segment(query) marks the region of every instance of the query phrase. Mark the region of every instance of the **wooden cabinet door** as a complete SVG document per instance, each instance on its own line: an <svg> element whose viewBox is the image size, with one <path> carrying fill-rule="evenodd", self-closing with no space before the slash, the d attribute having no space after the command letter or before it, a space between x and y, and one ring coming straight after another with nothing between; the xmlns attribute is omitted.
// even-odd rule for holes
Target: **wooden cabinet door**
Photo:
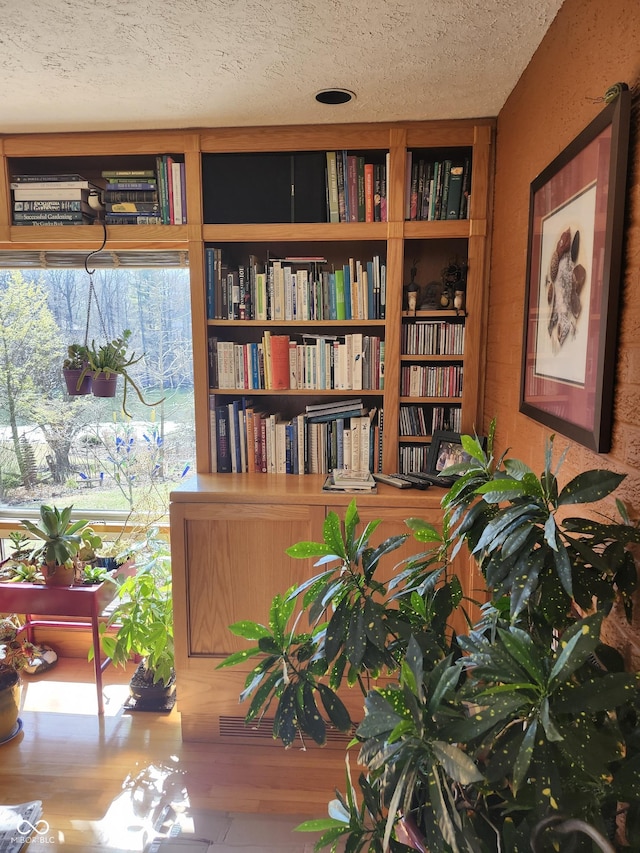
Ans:
<svg viewBox="0 0 640 853"><path fill-rule="evenodd" d="M247 648L247 642L229 632L229 624L245 619L267 624L270 603L275 593L284 593L289 587L302 581L308 574L308 562L291 559L284 551L296 541L314 539L314 518L322 516L322 507L314 508L307 505L282 505L209 503L205 504L189 504L174 509L183 516L181 525L184 538L184 600L177 589L174 598L179 607L182 599L186 605L186 652L188 657L223 656Z"/></svg>

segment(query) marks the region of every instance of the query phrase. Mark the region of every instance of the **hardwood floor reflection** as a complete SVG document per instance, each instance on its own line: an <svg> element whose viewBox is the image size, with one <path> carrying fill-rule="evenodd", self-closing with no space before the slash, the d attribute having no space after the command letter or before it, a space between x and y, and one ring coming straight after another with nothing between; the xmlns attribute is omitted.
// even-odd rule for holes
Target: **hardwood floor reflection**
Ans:
<svg viewBox="0 0 640 853"><path fill-rule="evenodd" d="M82 660L66 658L49 672L34 678L24 677L21 716L23 730L12 740L0 746L0 804L14 804L36 799L43 801L43 818L49 826L46 850L121 853L143 851L151 839L180 832L177 840L203 838L213 843L209 853L223 853L241 848L247 853L312 850L315 836L291 832L302 819L327 816L327 804L337 788L344 789L344 753L340 750L285 750L281 747L182 743L178 709L169 713L127 712L122 706L127 697L129 673L110 667L105 672L105 716L99 719L91 666ZM42 837L37 849L45 849Z"/></svg>

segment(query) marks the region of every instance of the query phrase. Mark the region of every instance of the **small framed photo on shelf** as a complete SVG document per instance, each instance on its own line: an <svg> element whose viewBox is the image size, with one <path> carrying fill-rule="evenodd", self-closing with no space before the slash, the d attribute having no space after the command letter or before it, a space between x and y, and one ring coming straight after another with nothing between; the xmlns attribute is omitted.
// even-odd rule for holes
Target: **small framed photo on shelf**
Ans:
<svg viewBox="0 0 640 853"><path fill-rule="evenodd" d="M523 350L521 369L520 412L595 451L606 452L610 449L623 237L627 162L629 145L630 93L624 89L531 183Z"/></svg>
<svg viewBox="0 0 640 853"><path fill-rule="evenodd" d="M451 466L465 463L470 461L470 456L463 448L460 433L442 430L434 430L429 448L427 463L427 473L438 477L440 473ZM486 448L486 436L478 436L477 438L482 448ZM443 483L453 484L457 476L443 478Z"/></svg>

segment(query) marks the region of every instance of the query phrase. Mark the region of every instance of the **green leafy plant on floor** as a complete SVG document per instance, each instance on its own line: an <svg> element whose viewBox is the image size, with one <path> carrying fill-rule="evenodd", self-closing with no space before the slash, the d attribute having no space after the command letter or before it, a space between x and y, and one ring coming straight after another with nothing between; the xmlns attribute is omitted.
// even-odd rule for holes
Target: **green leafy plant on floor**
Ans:
<svg viewBox="0 0 640 853"><path fill-rule="evenodd" d="M334 512L326 517L323 542L294 544L287 552L293 557L318 559L319 575L273 599L267 625L241 621L230 629L254 644L221 663L223 667L254 661L240 699L250 701L247 722L273 714L273 734L287 746L298 736L324 743L328 724L354 733L364 771L330 805L330 817L301 825L300 829L323 833L315 849L332 848L342 839L348 852L419 849L441 853L523 853L534 837L537 850L562 849L562 831L575 830L575 851L592 851L594 843L621 846L621 823L629 845L640 845L640 782L639 675L626 670L621 655L600 640L601 624L616 600L630 616L637 569L627 546L640 540L638 527L605 518L592 509L585 517L568 515L570 508L600 502L616 489L624 477L606 470L584 471L561 488L557 476L562 461L553 465L553 436L549 441L540 477L519 460L493 456L493 423L485 452L475 437L461 437L470 461L447 470L461 476L442 500L443 517L441 529L416 518L406 520L409 529L424 550L388 570L389 578L380 579L383 557L390 555L411 535L390 537L375 547L368 544L380 521L360 527L355 502L348 507L343 523ZM452 561L465 545L486 579L488 601L465 635L457 635L449 625L454 609L467 606ZM338 691L343 683L359 686L365 697L365 717L352 721ZM304 613L311 628L298 630ZM371 679L389 675L383 685Z"/></svg>
<svg viewBox="0 0 640 853"><path fill-rule="evenodd" d="M174 665L173 608L170 551L168 542L159 536L157 529L150 529L144 540L131 547L131 555L135 561L137 571L120 583L115 605L106 623L100 626L100 639L102 651L116 664L125 665L134 655L142 658L145 681L155 684L161 682L167 685L173 677ZM116 627L116 633L107 633L111 625Z"/></svg>

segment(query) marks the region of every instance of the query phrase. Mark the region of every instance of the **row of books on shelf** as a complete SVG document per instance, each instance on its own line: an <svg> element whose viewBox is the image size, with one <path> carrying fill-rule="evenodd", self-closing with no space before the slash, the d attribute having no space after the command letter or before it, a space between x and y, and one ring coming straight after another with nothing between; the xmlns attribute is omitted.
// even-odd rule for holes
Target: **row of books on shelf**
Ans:
<svg viewBox="0 0 640 853"><path fill-rule="evenodd" d="M337 336L301 334L299 341L288 335L278 334L265 330L260 341L239 343L219 340L216 336L208 336L210 385L214 388L232 390L362 390L384 390L384 341L380 337L356 333Z"/></svg>
<svg viewBox="0 0 640 853"><path fill-rule="evenodd" d="M464 344L465 328L464 323L459 322L455 323L446 321L418 321L402 324L401 340L402 353L410 355L460 355L464 353Z"/></svg>
<svg viewBox="0 0 640 853"><path fill-rule="evenodd" d="M13 176L11 183L13 194L13 224L54 225L69 224L82 225L102 221L109 225L122 224L186 224L186 189L184 163L176 161L171 155L161 155L156 158L156 169L123 169L105 170L101 171L102 183L98 184L79 174L23 174Z"/></svg>
<svg viewBox="0 0 640 853"><path fill-rule="evenodd" d="M345 149L340 151L326 151L327 215L328 222L368 222L387 221L387 179L389 154L386 154L384 162L372 163L366 161L366 157L348 153Z"/></svg>
<svg viewBox="0 0 640 853"><path fill-rule="evenodd" d="M212 393L210 400L211 469L213 473L239 473L326 474L335 469L379 471L382 454L382 410L364 408L361 402L355 409L359 414L349 416L344 412L334 411L330 420L319 420L323 415L313 413L326 410L315 408L285 420L278 413L258 411L251 399L243 398L226 403Z"/></svg>
<svg viewBox="0 0 640 853"><path fill-rule="evenodd" d="M402 366L401 375L400 394L404 397L458 397L462 395L463 365L426 365L412 364Z"/></svg>
<svg viewBox="0 0 640 853"><path fill-rule="evenodd" d="M471 167L470 159L466 157L459 160L449 159L431 162L417 156L410 150L406 155L405 220L455 220L468 218L470 193Z"/></svg>
<svg viewBox="0 0 640 853"><path fill-rule="evenodd" d="M400 435L404 437L418 436L423 437L431 435L437 430L446 430L460 433L461 424L461 408L435 405L429 406L422 406L402 405L400 409Z"/></svg>
<svg viewBox="0 0 640 853"><path fill-rule="evenodd" d="M386 265L377 255L366 261L351 258L338 269L324 270L327 260L321 257L287 257L282 259L268 258L264 263L251 254L246 264L230 265L224 261L222 249L208 246L205 250L205 273L207 300L208 319L280 321L348 320L353 319L367 320L384 319L386 307Z"/></svg>
<svg viewBox="0 0 640 853"><path fill-rule="evenodd" d="M428 470L428 463L429 445L421 444L414 444L410 445L401 445L399 448L399 473L405 473L419 472Z"/></svg>
<svg viewBox="0 0 640 853"><path fill-rule="evenodd" d="M186 193L185 164L170 155L158 155L156 159L156 169L122 170L103 171L102 176L106 182L104 190L105 214L105 224L149 225L154 224L175 225L186 224Z"/></svg>

